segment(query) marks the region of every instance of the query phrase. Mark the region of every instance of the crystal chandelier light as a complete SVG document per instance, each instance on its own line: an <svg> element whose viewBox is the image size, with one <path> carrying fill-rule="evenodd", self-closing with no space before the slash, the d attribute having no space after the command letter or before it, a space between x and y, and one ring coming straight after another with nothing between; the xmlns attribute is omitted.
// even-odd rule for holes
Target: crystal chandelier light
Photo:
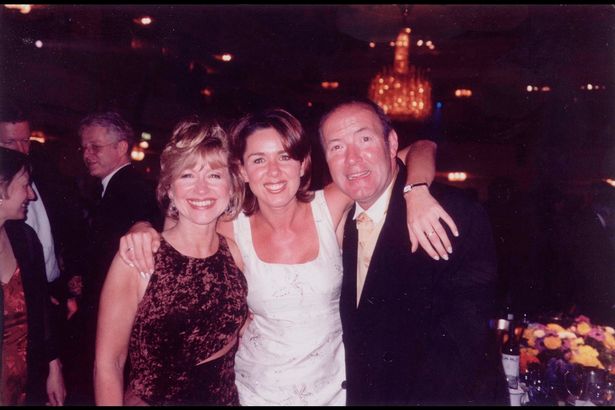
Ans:
<svg viewBox="0 0 615 410"><path fill-rule="evenodd" d="M369 90L369 97L379 105L390 118L397 120L423 120L430 116L432 110L431 83L419 69L409 64L410 34L411 28L403 28L398 35L395 44L395 54L393 66L386 67L372 79Z"/></svg>

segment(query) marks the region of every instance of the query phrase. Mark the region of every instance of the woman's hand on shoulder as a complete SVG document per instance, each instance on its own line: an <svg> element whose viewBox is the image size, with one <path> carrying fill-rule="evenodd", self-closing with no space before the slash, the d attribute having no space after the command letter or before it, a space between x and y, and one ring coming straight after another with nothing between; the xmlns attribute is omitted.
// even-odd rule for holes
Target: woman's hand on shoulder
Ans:
<svg viewBox="0 0 615 410"><path fill-rule="evenodd" d="M128 265L135 268L144 275L153 273L154 269L154 253L160 248L160 239L161 235L147 222L139 222L132 226L128 233L121 237L120 241L119 254L122 260Z"/></svg>
<svg viewBox="0 0 615 410"><path fill-rule="evenodd" d="M412 245L411 250L414 254L420 245L435 260L443 259L448 260L448 254L453 252L452 246L447 234L443 226L442 221L448 225L454 236L459 236L458 230L453 220L450 216L430 193L427 187L421 186L405 194L404 197L406 202L407 218L407 223L410 239Z"/></svg>

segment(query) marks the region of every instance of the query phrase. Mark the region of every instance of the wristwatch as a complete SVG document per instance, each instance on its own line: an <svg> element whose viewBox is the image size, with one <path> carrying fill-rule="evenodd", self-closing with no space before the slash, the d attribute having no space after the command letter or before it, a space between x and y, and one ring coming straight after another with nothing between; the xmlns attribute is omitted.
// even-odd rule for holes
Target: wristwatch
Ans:
<svg viewBox="0 0 615 410"><path fill-rule="evenodd" d="M428 188L428 184L425 182L419 182L421 183L417 183L409 184L405 185L403 189L403 194L405 194L411 191L417 187L422 186L427 186Z"/></svg>

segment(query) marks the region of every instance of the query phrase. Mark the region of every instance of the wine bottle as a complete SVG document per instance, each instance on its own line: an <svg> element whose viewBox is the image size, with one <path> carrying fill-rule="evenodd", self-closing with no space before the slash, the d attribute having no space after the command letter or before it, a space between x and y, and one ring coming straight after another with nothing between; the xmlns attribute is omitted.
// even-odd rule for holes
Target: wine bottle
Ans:
<svg viewBox="0 0 615 410"><path fill-rule="evenodd" d="M509 389L517 389L519 382L519 365L520 355L519 340L515 334L515 326L513 314L509 314L508 319L509 323L508 328L507 339L502 348L502 362Z"/></svg>

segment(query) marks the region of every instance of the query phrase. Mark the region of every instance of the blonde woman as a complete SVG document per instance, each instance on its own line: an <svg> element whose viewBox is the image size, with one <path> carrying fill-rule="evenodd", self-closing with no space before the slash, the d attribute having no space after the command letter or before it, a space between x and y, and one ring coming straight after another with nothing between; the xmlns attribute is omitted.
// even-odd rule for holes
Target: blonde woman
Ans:
<svg viewBox="0 0 615 410"><path fill-rule="evenodd" d="M228 161L228 146L226 134L217 124L205 124L193 119L178 123L162 154L160 178L157 190L158 200L176 223L162 232L160 248L155 258L155 268L152 275L140 276L116 254L102 291L97 333L95 369L95 396L97 405L177 405L239 405L233 370L239 331L247 316L247 287L241 257L234 242L216 232L216 225L220 217L233 218L240 209L243 188L235 171ZM124 364L129 355L131 366L127 391L123 389Z"/></svg>

